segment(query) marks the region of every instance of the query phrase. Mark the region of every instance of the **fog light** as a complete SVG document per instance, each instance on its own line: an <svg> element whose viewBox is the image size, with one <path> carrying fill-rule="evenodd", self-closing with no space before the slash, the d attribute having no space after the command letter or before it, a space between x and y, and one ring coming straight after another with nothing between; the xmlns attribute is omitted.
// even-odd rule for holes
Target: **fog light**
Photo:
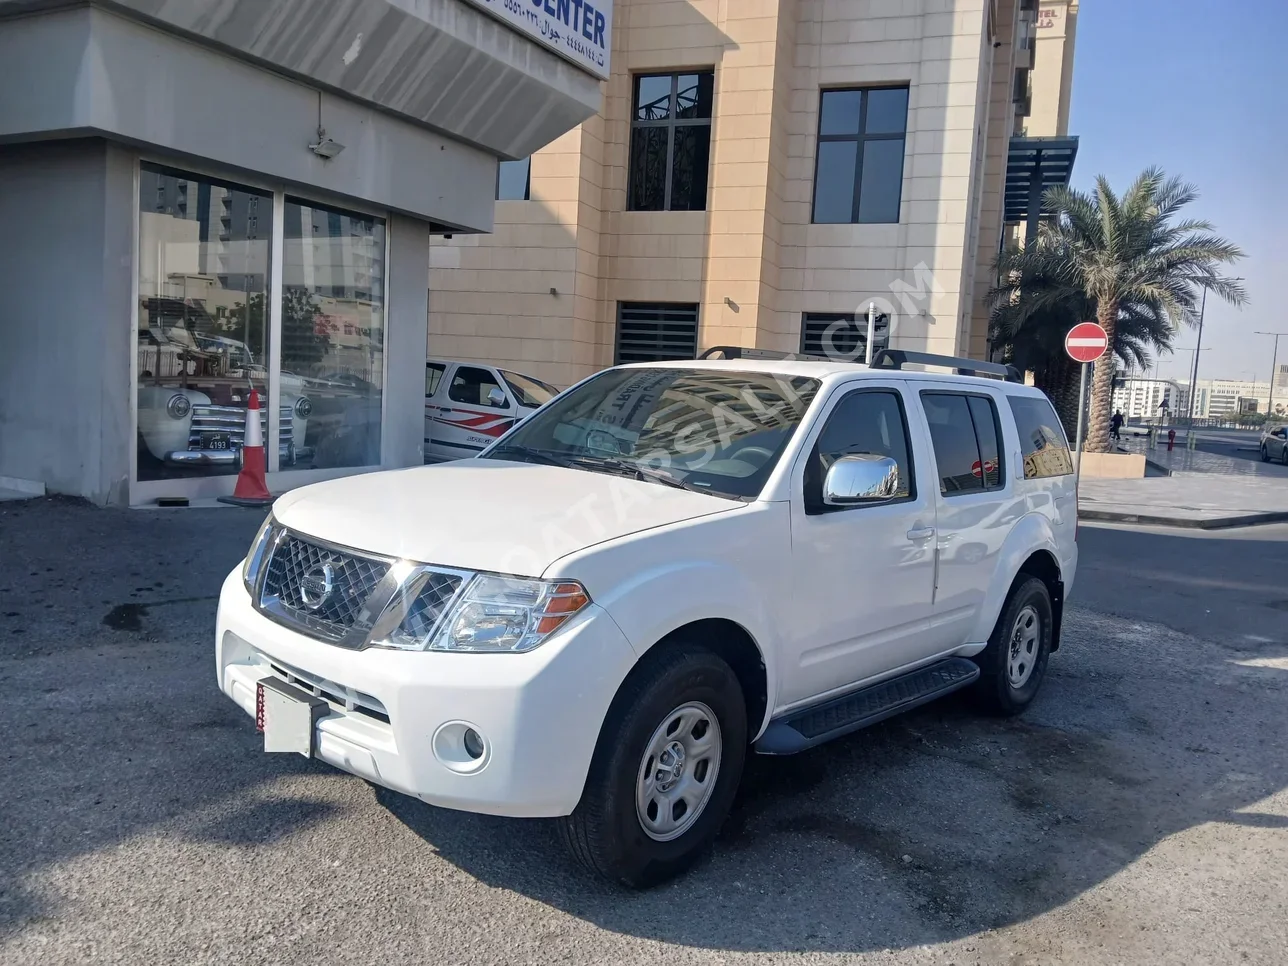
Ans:
<svg viewBox="0 0 1288 966"><path fill-rule="evenodd" d="M472 728L468 728L464 730L463 740L464 748L469 756L476 760L482 757L484 753L484 747L482 737Z"/></svg>

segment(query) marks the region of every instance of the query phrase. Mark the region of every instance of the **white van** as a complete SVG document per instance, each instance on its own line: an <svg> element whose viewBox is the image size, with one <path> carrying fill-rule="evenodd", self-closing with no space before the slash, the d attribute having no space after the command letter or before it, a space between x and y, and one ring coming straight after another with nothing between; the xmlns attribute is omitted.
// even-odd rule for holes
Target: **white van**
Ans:
<svg viewBox="0 0 1288 966"><path fill-rule="evenodd" d="M559 393L556 388L536 378L482 363L430 360L426 364L425 418L425 463L434 463L474 456L518 422Z"/></svg>
<svg viewBox="0 0 1288 966"><path fill-rule="evenodd" d="M1077 495L1068 443L1048 399L1000 365L883 350L872 366L770 357L766 353L725 348L727 358L624 366L602 371L566 391L472 459L322 482L280 496L246 558L223 584L217 621L217 675L223 692L257 720L267 751L295 751L435 805L504 816L559 817L567 846L590 870L632 886L649 885L681 871L711 843L731 806L748 753L792 755L959 689L969 689L983 710L1017 714L1035 698L1060 639L1061 613L1077 567ZM951 367L957 374L909 369L909 365Z"/></svg>

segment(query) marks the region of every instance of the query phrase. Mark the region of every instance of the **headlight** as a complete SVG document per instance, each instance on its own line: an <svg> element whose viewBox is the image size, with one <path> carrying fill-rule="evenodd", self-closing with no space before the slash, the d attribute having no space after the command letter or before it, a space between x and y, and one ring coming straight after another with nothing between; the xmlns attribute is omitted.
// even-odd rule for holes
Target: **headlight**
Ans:
<svg viewBox="0 0 1288 966"><path fill-rule="evenodd" d="M389 646L418 650L482 652L522 652L531 650L591 602L585 589L575 581L550 581L482 574L472 576L431 633L415 633L423 625L423 617L414 606L397 630L383 643Z"/></svg>
<svg viewBox="0 0 1288 966"><path fill-rule="evenodd" d="M299 397L294 406L294 410L296 415L301 418L307 418L312 412L313 406L310 400L306 397Z"/></svg>
<svg viewBox="0 0 1288 966"><path fill-rule="evenodd" d="M258 578L274 526L274 519L271 512L267 517L257 533L243 564L242 573L244 585L253 598Z"/></svg>
<svg viewBox="0 0 1288 966"><path fill-rule="evenodd" d="M191 411L191 403L187 396L181 393L176 393L169 398L166 405L166 410L169 416L175 419L182 419L188 416Z"/></svg>

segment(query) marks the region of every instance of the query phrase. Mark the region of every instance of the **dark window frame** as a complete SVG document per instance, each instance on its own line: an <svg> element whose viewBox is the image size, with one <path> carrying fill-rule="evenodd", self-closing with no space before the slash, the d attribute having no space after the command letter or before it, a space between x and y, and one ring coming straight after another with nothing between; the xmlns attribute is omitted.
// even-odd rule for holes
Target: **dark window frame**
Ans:
<svg viewBox="0 0 1288 966"><path fill-rule="evenodd" d="M471 363L463 363L457 365L453 373L453 378L448 385L448 400L461 405L481 407L491 409L512 408L508 400L506 406L502 407L493 406L487 401L480 388L486 383L479 382L480 391L479 396L480 402L473 402L469 400L461 399L454 395L454 391L461 373L467 370L473 370L483 373L490 378L493 385L505 392L504 388L490 369L485 366Z"/></svg>
<svg viewBox="0 0 1288 966"><path fill-rule="evenodd" d="M942 484L943 476L940 471L938 455L935 451L933 433L929 431L929 421L927 417L927 426L932 455L935 459L936 469L940 482L940 494L947 499L997 493L1008 489L1007 464L1005 445L998 403L994 397L986 392L942 389L925 389L919 391L919 397L932 396L954 396L966 399L973 397L986 401L991 407L997 444L998 458L998 484L990 486L982 469L983 452L974 413L968 402L966 406L967 413L971 420L977 457L981 465L981 487L973 490L947 491Z"/></svg>
<svg viewBox="0 0 1288 966"><path fill-rule="evenodd" d="M531 167L532 155L512 161L498 161L496 178L495 201L513 201L518 200L527 201L531 200ZM500 198L502 164L520 163L526 163L524 190L522 198Z"/></svg>
<svg viewBox="0 0 1288 966"><path fill-rule="evenodd" d="M810 355L826 355L826 348L822 343L821 332L817 346L812 342L809 324L825 323L825 327L837 321L850 323L856 330L856 347L853 355L841 354L840 359L858 361L865 354L867 317L866 313L844 312L814 312L806 311L801 314L801 326L800 353ZM874 333L874 342L877 348L888 348L890 333L890 316L885 313L877 313ZM884 339L879 337L884 326ZM860 348L861 342L864 348Z"/></svg>
<svg viewBox="0 0 1288 966"><path fill-rule="evenodd" d="M426 367L427 373L433 370L436 374L431 388L429 385L429 378L427 374L426 398L436 396L438 390L441 385L447 369L447 363L427 362Z"/></svg>
<svg viewBox="0 0 1288 966"><path fill-rule="evenodd" d="M705 126L708 130L708 153L706 191L710 191L710 141L714 110L714 67L667 71L633 73L630 106L630 133L627 146L627 168L628 176L626 211L664 211L681 210L688 211L707 210L707 200L704 193L701 208L672 209L672 185L675 149L675 128ZM635 186L632 160L634 148L635 132L643 128L667 128L667 140L663 202L661 209L633 208L632 203ZM679 118L679 78L686 75L710 75L712 86L712 111L707 117ZM642 79L667 77L671 80L667 116L659 120L645 120L638 118L638 99Z"/></svg>
<svg viewBox="0 0 1288 966"><path fill-rule="evenodd" d="M696 358L701 320L701 303L659 302L632 302L618 301L617 306L614 339L614 366L643 360L632 359L625 362L621 359L622 347L622 330L623 322L635 322L656 321L659 326L667 323L688 325L688 319L669 319L659 318L652 320L642 318L624 319L624 315L631 312L641 313L652 312L660 316L668 311L673 313L686 312L692 308L693 342L692 355L685 356L671 355L659 355L649 361L683 361Z"/></svg>
<svg viewBox="0 0 1288 966"><path fill-rule="evenodd" d="M856 510L861 510L917 502L918 496L915 450L911 435L907 404L902 391L897 386L864 386L845 390L819 421L819 430L811 445L805 466L802 473L801 496L805 513L809 516ZM819 447L829 421L840 407L853 397L863 394L872 394L881 393L894 396L899 410L908 464L908 495L872 503L847 506L833 506L825 504L822 499L822 486L825 474L819 476L817 494L810 494L809 468L811 464L816 464L820 457Z"/></svg>
<svg viewBox="0 0 1288 966"><path fill-rule="evenodd" d="M820 224L816 219L817 211L818 169L821 152L819 147L823 142L850 141L856 142L855 177L850 220L846 222L821 222L825 224L860 224L859 217L865 147L868 141L885 140L904 140L904 148L896 209L898 214L894 222L861 222L865 224L899 224L902 217L902 170L907 160L907 139L908 135L907 112L911 108L910 83L863 86L828 87L820 90L813 185L811 201L811 224ZM898 90L908 93L909 105L906 111L902 131L870 134L866 133L869 98L868 92ZM830 93L857 92L861 93L858 134L822 134L823 114L823 100Z"/></svg>

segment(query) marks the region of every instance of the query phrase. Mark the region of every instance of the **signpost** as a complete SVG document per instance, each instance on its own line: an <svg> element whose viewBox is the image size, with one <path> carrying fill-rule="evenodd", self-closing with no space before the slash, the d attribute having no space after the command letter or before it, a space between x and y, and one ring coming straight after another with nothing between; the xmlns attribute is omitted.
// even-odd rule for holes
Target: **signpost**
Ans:
<svg viewBox="0 0 1288 966"><path fill-rule="evenodd" d="M1080 458L1083 447L1086 411L1086 395L1089 366L1101 358L1108 349L1108 337L1106 331L1097 322L1087 321L1075 325L1065 337L1065 349L1070 358L1081 364L1077 433L1075 449L1075 472L1080 474Z"/></svg>

